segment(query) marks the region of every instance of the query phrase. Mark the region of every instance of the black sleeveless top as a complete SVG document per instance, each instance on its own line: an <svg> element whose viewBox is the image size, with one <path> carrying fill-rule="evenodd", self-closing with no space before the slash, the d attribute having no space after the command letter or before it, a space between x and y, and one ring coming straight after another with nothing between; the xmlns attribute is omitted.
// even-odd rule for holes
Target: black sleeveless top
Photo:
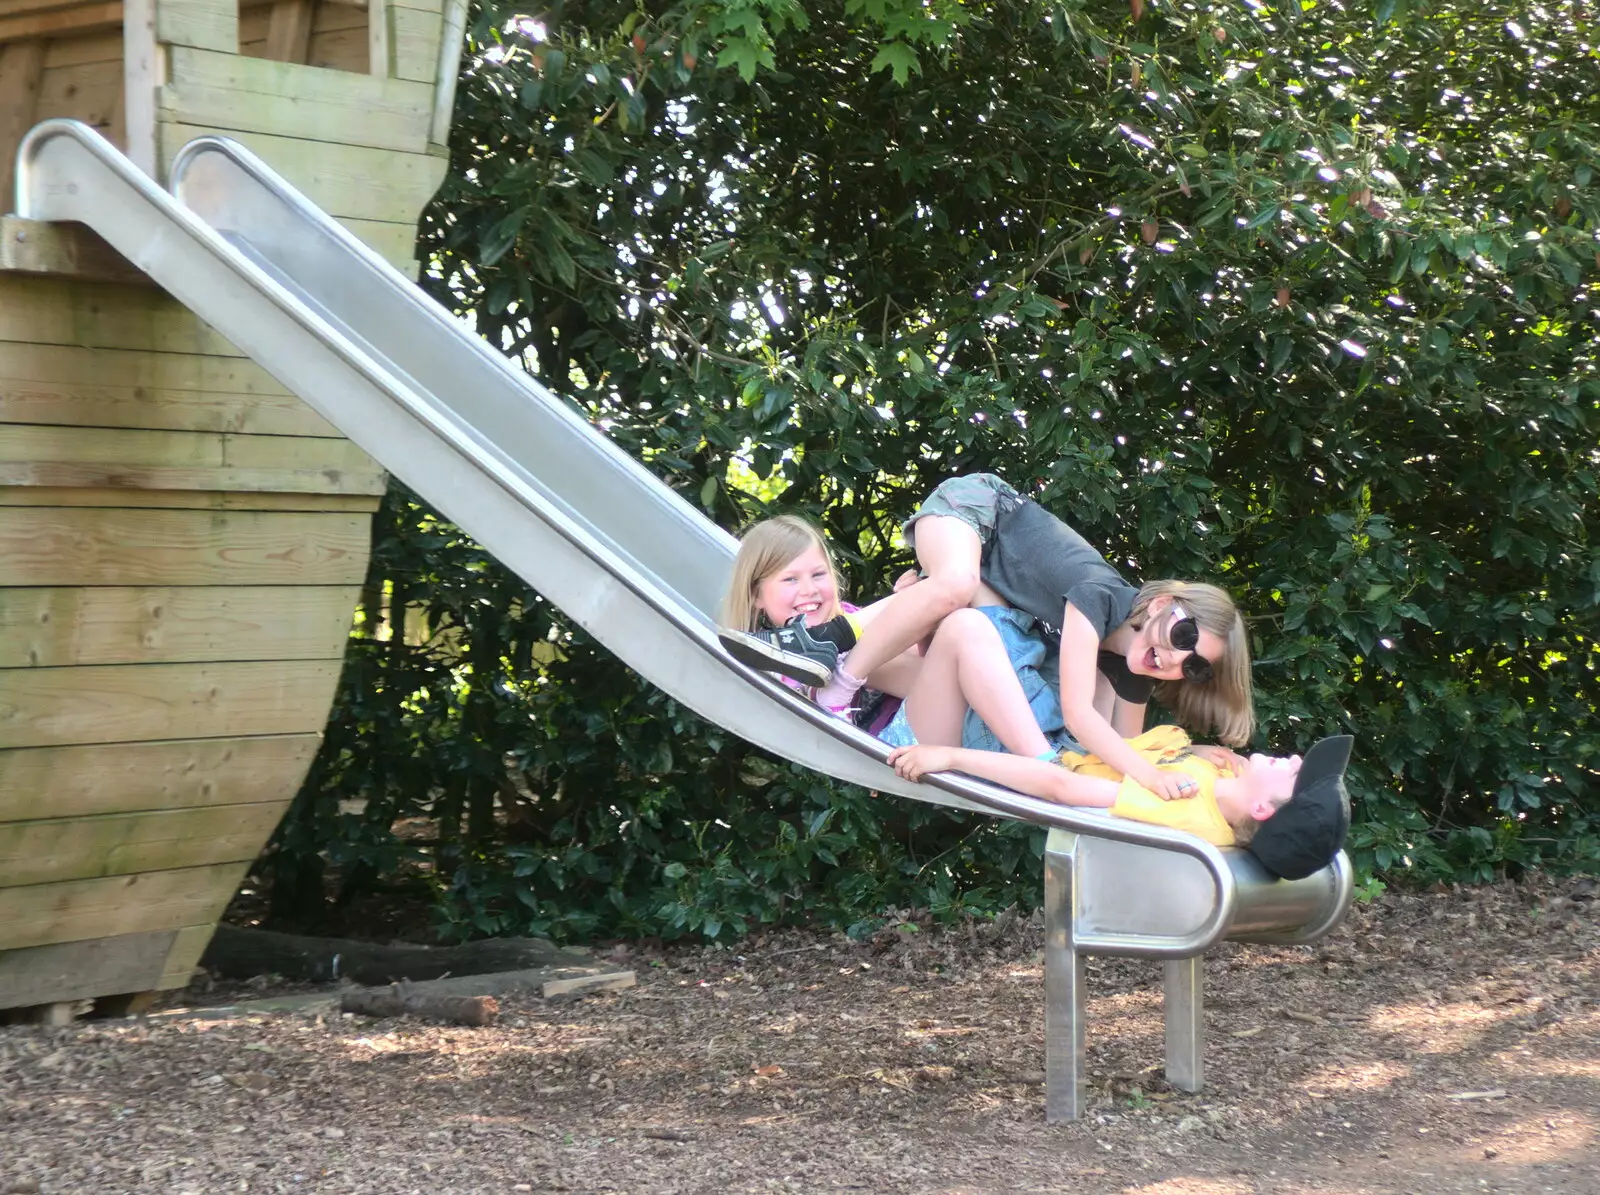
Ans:
<svg viewBox="0 0 1600 1195"><path fill-rule="evenodd" d="M1036 618L1047 642L1059 652L1060 623L1068 602L1089 620L1102 640L1128 618L1137 592L1083 537L1034 501L1024 498L1000 505L993 534L983 552L980 578L1011 604ZM1131 673L1123 656L1102 649L1098 657L1098 670L1109 679L1118 697L1133 704L1146 704L1154 688L1153 679Z"/></svg>

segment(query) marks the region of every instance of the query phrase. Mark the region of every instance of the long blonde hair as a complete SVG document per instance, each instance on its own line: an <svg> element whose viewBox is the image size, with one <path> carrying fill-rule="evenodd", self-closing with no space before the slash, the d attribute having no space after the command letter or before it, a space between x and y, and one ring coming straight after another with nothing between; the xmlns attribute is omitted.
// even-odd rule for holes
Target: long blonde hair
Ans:
<svg viewBox="0 0 1600 1195"><path fill-rule="evenodd" d="M1136 596L1128 619L1137 627L1142 627L1150 602L1165 595L1179 602L1199 627L1219 637L1225 645L1221 660L1212 660L1212 679L1198 684L1186 680L1157 682L1155 694L1185 728L1198 731L1213 730L1221 741L1233 747L1246 745L1253 736L1255 723L1249 642L1243 619L1230 596L1214 584L1163 580L1144 583Z"/></svg>
<svg viewBox="0 0 1600 1195"><path fill-rule="evenodd" d="M830 550L820 531L804 519L791 515L782 515L751 525L742 535L721 612L721 624L731 629L750 631L760 629L763 614L757 607L757 589L762 582L813 546L820 548L838 594L842 589ZM828 619L840 613L836 597L835 607L825 613Z"/></svg>

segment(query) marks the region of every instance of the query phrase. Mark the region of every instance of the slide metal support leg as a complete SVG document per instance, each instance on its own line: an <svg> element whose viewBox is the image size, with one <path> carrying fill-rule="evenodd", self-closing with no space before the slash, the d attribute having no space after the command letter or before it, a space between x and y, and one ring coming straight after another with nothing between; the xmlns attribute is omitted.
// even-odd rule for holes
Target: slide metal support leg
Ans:
<svg viewBox="0 0 1600 1195"><path fill-rule="evenodd" d="M1164 997L1166 1056L1166 1078L1174 1088L1187 1092L1199 1092L1204 1082L1203 1057L1204 1034L1202 972L1203 956L1197 955L1189 958L1164 961Z"/></svg>
<svg viewBox="0 0 1600 1195"><path fill-rule="evenodd" d="M1052 1123L1076 1119L1082 1114L1085 1035L1085 961L1073 945L1075 836L1060 830L1051 830L1045 856L1045 953L1046 1121Z"/></svg>

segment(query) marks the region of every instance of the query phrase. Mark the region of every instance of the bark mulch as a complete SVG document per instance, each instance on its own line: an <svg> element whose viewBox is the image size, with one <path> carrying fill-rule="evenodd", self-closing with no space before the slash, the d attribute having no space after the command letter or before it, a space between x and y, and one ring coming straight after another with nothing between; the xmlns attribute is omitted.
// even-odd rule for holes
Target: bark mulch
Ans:
<svg viewBox="0 0 1600 1195"><path fill-rule="evenodd" d="M729 949L685 948L614 956L639 974L636 989L563 1003L507 996L497 1023L478 1029L310 1012L170 1012L146 1019L0 1028L0 1193L287 1192L443 1195L524 1192L1126 1192L1140 1195L1600 1193L1600 933L1594 880L1535 878L1524 883L1381 897L1313 948L1222 947L1207 959L1207 1090L1184 1096L1164 1084L1158 966L1113 959L1090 964L1090 1112L1080 1123L1047 1127L1042 1118L1042 931L1028 921L936 931L904 924L861 944L826 935L772 934Z"/></svg>

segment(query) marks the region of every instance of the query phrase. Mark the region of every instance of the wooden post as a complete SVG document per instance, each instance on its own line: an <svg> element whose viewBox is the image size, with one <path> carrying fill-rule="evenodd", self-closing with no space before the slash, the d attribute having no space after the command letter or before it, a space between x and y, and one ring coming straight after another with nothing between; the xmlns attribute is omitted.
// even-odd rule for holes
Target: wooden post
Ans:
<svg viewBox="0 0 1600 1195"><path fill-rule="evenodd" d="M276 0L271 9L267 38L266 57L278 61L294 63L308 62L315 11L315 0Z"/></svg>
<svg viewBox="0 0 1600 1195"><path fill-rule="evenodd" d="M378 78L389 78L393 76L393 59L389 23L389 9L388 0L369 0L368 6L369 64L369 73Z"/></svg>
<svg viewBox="0 0 1600 1195"><path fill-rule="evenodd" d="M445 0L429 140L431 145L442 147L446 145L453 116L453 105L467 17L468 0Z"/></svg>
<svg viewBox="0 0 1600 1195"><path fill-rule="evenodd" d="M165 80L164 62L165 50L157 41L156 22L157 0L124 0L124 113L127 157L159 182L157 144L157 90Z"/></svg>

